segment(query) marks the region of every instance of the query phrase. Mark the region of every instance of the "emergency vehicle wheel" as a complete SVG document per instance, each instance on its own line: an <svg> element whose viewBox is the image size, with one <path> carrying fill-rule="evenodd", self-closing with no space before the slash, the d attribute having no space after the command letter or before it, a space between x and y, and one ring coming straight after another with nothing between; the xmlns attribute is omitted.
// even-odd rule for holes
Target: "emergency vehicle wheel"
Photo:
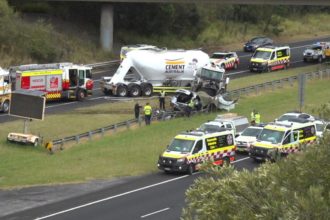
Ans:
<svg viewBox="0 0 330 220"><path fill-rule="evenodd" d="M120 85L119 87L118 85L117 91L117 95L120 97L126 97L128 92L127 91L127 87L122 85Z"/></svg>
<svg viewBox="0 0 330 220"><path fill-rule="evenodd" d="M226 157L223 159L223 161L222 165L225 166L230 166L230 158Z"/></svg>
<svg viewBox="0 0 330 220"><path fill-rule="evenodd" d="M79 102L80 101L84 100L86 96L85 91L81 89L80 89L77 91L76 98Z"/></svg>
<svg viewBox="0 0 330 220"><path fill-rule="evenodd" d="M153 89L151 85L149 84L143 84L142 86L141 84L142 90L142 95L145 96L151 96L153 92Z"/></svg>
<svg viewBox="0 0 330 220"><path fill-rule="evenodd" d="M3 111L4 113L8 113L9 109L9 102L7 99L3 104Z"/></svg>
<svg viewBox="0 0 330 220"><path fill-rule="evenodd" d="M132 85L130 86L129 87L129 95L132 97L137 97L141 95L141 87L140 89L139 85Z"/></svg>
<svg viewBox="0 0 330 220"><path fill-rule="evenodd" d="M195 165L191 164L188 166L187 173L188 175L192 175L194 171L194 166Z"/></svg>

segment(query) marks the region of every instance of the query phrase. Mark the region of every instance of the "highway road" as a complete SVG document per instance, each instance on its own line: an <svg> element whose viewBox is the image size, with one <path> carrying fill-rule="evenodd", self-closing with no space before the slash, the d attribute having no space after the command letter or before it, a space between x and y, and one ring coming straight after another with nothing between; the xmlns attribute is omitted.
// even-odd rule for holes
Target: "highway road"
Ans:
<svg viewBox="0 0 330 220"><path fill-rule="evenodd" d="M93 96L88 98L83 102L71 101L73 102L53 102L47 103L47 105L45 113L48 114L57 113L70 110L76 108L94 105L107 102L113 102L128 98L124 98L105 96L100 89L99 83L101 78L104 76L111 76L116 70L118 63L112 65L95 67L95 72L94 76L95 82L95 87L93 91ZM311 40L291 43L287 44L291 47L291 63L290 68L302 67L306 65L313 65L310 63L304 63L302 57L303 51L310 45L318 41L330 41L330 37ZM249 60L252 54L246 52L240 51L236 51L240 59L240 64L237 70L231 70L227 72L227 75L233 80L237 78L243 77L254 74L260 74L258 73L250 73L248 69ZM0 114L0 123L15 119L14 117L9 116L6 114ZM266 72L261 74L267 74Z"/></svg>
<svg viewBox="0 0 330 220"><path fill-rule="evenodd" d="M124 181L120 184L116 184L94 192L92 187L89 193L77 196L75 193L71 198L49 204L39 204L37 198L34 205L25 207L30 209L23 211L20 209L14 210L11 215L3 217L3 219L33 219L37 218L42 219L178 219L184 204L184 193L188 187L192 184L195 179L204 174L198 173L192 176L182 175L166 175L161 172ZM105 97L98 87L98 80L96 80L96 86L93 97L88 98L85 102L60 102L47 104L46 114L55 114L62 111L68 111L73 108L82 107L107 102L114 102L122 99L114 97ZM290 44L292 51L292 63L291 67L297 67L305 65L311 65L302 62L302 51L309 45L317 40L300 42ZM241 62L238 70L227 72L232 77L242 77L251 74L247 69L248 61L251 54L242 52L238 52ZM237 160L234 164L237 169L245 168L251 170L260 165L243 155L238 155ZM98 72L97 79L104 75L111 74L108 70ZM10 120L10 116L6 115L0 115L0 122ZM330 41L330 37L325 39L318 39L318 41ZM33 195L29 199L34 200ZM157 158L155 158L155 167L156 163Z"/></svg>
<svg viewBox="0 0 330 220"><path fill-rule="evenodd" d="M158 220L179 219L182 209L185 205L185 191L193 183L196 178L203 176L203 173L195 173L191 176L182 174L166 174L161 171L159 172L129 180L119 184L111 186L95 192L91 188L91 193L38 207L20 212L4 217L4 219L47 219L56 220L54 219L69 220L75 219L84 220L96 219L103 220L127 220L137 219ZM239 170L244 168L250 170L260 165L245 155L238 155L236 161L232 164Z"/></svg>

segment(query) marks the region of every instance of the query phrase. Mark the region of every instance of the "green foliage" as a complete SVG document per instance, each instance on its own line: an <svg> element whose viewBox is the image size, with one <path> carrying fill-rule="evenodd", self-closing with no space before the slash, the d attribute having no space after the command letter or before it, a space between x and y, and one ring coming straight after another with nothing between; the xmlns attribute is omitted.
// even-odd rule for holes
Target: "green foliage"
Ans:
<svg viewBox="0 0 330 220"><path fill-rule="evenodd" d="M326 135L318 144L309 147L303 152L289 156L288 158L281 160L274 164L270 163L266 163L252 172L246 170L238 171L231 167L224 167L223 169L207 168L207 177L200 177L196 181L186 192L186 207L182 213L182 219L188 220L191 219L258 219L327 219L330 214L330 165L328 161L330 157L330 135ZM330 105L320 107L320 115L330 117Z"/></svg>

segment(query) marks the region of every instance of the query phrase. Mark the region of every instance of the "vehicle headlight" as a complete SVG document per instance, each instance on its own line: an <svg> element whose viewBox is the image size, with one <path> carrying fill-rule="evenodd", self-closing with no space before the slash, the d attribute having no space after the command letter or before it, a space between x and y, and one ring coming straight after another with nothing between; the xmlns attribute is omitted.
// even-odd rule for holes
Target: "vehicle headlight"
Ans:
<svg viewBox="0 0 330 220"><path fill-rule="evenodd" d="M180 158L178 159L177 160L178 163L183 163L185 160L185 158Z"/></svg>

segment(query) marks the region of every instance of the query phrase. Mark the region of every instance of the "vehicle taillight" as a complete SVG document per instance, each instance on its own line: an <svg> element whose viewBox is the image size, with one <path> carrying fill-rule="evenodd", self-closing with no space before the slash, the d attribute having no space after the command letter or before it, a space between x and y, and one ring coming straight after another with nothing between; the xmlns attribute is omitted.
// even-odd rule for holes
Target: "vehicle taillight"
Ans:
<svg viewBox="0 0 330 220"><path fill-rule="evenodd" d="M62 85L62 89L64 90L68 90L70 86L69 80L63 80Z"/></svg>
<svg viewBox="0 0 330 220"><path fill-rule="evenodd" d="M93 80L88 80L86 83L86 89L88 90L92 90L93 88L93 84L94 86Z"/></svg>

